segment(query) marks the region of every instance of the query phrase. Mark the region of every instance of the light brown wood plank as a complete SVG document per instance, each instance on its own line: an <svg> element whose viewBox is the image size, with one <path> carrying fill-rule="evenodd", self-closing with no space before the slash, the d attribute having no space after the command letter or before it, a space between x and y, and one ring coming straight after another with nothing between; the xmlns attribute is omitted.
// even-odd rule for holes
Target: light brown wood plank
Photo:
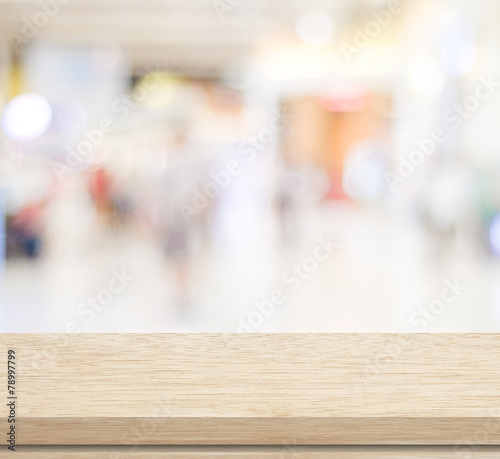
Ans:
<svg viewBox="0 0 500 459"><path fill-rule="evenodd" d="M290 448L280 447L257 447L243 448L233 447L229 448L219 447L212 448L200 447L191 448L161 447L157 448L145 447L132 448L102 447L68 447L22 447L16 451L18 457L25 459L148 459L197 459L201 458L214 459L371 459L425 459L463 459L467 458L476 459L488 459L500 457L500 447L477 447L473 448L435 447L301 447ZM0 451L0 459L12 457L12 452Z"/></svg>
<svg viewBox="0 0 500 459"><path fill-rule="evenodd" d="M207 444L261 444L276 445L331 444L500 444L500 335L332 335L328 334L232 335L1 335L0 354L5 362L8 348L16 350L17 378L17 444L49 445L56 444ZM6 388L6 368L1 368L4 395ZM6 419L6 404L2 403L1 419Z"/></svg>

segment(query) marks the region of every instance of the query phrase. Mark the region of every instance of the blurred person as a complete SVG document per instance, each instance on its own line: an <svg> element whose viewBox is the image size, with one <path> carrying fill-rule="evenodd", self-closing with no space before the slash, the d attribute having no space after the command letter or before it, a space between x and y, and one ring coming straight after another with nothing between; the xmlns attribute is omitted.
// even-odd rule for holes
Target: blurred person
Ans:
<svg viewBox="0 0 500 459"><path fill-rule="evenodd" d="M182 206L192 206L193 193L203 184L206 175L204 164L200 160L195 161L191 159L192 149L188 146L184 135L177 135L171 148L170 161L171 166L160 176L157 196L158 200L158 224L160 233L161 247L164 252L168 263L172 266L174 271L175 303L183 316L193 305L193 281L192 262L197 249L200 245L200 240L207 235L206 226L207 215L212 204L208 197L205 208L197 209L194 217L183 212Z"/></svg>
<svg viewBox="0 0 500 459"><path fill-rule="evenodd" d="M174 265L176 290L176 302L181 307L187 307L191 304L190 297L190 270L191 242L190 228L183 218L179 217L174 214L170 214L166 219L167 220L164 229L164 247L165 253L170 262ZM167 208L170 205L166 204Z"/></svg>
<svg viewBox="0 0 500 459"><path fill-rule="evenodd" d="M7 252L10 256L15 255L25 256L30 259L34 259L40 256L42 248L42 222L43 202L37 202L25 205L17 214L7 219Z"/></svg>
<svg viewBox="0 0 500 459"><path fill-rule="evenodd" d="M105 168L100 168L91 173L88 184L89 192L95 205L99 217L107 220L110 217L112 204L111 194L112 184L112 178Z"/></svg>
<svg viewBox="0 0 500 459"><path fill-rule="evenodd" d="M300 186L300 181L290 165L284 160L278 168L278 174L276 190L276 205L280 231L282 241L287 244L295 242L297 235L297 200L296 198L298 189Z"/></svg>
<svg viewBox="0 0 500 459"><path fill-rule="evenodd" d="M110 192L110 208L111 222L113 229L119 231L131 224L132 217L134 213L134 204L131 193L125 182L119 182L115 181L112 186Z"/></svg>
<svg viewBox="0 0 500 459"><path fill-rule="evenodd" d="M453 253L459 236L475 225L471 222L475 214L472 204L474 184L471 171L459 164L444 165L440 170L434 170L423 191L421 207L423 222L433 241L433 247L439 259L443 261Z"/></svg>

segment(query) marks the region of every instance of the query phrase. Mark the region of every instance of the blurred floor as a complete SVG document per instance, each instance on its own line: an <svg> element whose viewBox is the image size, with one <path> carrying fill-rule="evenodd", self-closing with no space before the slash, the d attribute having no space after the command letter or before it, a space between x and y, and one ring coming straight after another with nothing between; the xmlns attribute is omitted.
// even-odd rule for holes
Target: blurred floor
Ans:
<svg viewBox="0 0 500 459"><path fill-rule="evenodd" d="M349 332L494 332L500 328L500 290L496 281L500 272L500 264L460 245L460 251L452 251L440 262L431 250L429 242L416 226L389 218L385 212L337 203L301 211L296 242L291 249L282 246L275 230L272 240L266 240L253 231L247 243L255 249L232 256L230 248L200 248L191 260L188 298L179 298L174 267L165 259L154 240L132 232L112 233L103 228L93 250L80 253L77 258L60 256L46 257L35 262L18 260L8 263L2 284L1 309L6 315L0 326L0 332L65 332L68 323L74 323L83 332ZM313 254L319 236L327 236L324 228L331 228L331 239L339 243L328 259L319 263L317 269L293 291L296 284L284 281L282 277L293 265L300 265ZM114 276L114 270L133 276L121 292L113 295L110 302L106 296L91 315L89 303L78 309L90 297L96 297ZM447 282L456 280L466 288L443 309L438 303L428 310L431 301L439 298ZM285 301L268 309L268 316L258 310L254 302L267 300L275 289L282 290Z"/></svg>

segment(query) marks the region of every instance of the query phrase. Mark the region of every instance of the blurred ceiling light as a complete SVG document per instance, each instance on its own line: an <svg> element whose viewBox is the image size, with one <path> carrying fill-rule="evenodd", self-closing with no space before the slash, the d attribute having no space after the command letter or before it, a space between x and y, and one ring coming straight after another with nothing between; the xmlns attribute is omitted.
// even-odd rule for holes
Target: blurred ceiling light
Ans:
<svg viewBox="0 0 500 459"><path fill-rule="evenodd" d="M312 11L303 14L299 17L296 26L296 32L300 39L306 44L315 46L327 43L331 38L333 33L334 27L332 19L325 13L317 11Z"/></svg>
<svg viewBox="0 0 500 459"><path fill-rule="evenodd" d="M414 62L410 67L408 78L408 83L409 87L416 96L427 98L433 98L439 95L444 87L445 80L445 76L441 69L430 59L421 59Z"/></svg>
<svg viewBox="0 0 500 459"><path fill-rule="evenodd" d="M311 48L301 44L297 45L290 44L289 46L277 47L272 47L259 57L257 66L260 72L269 78L280 80L290 80L313 79L325 77L332 68L332 60L328 52L323 48Z"/></svg>
<svg viewBox="0 0 500 459"><path fill-rule="evenodd" d="M2 118L2 127L6 135L13 140L23 141L27 141L35 139L39 137L49 128L52 118L52 110L48 101L42 95L25 93L14 98L6 105Z"/></svg>
<svg viewBox="0 0 500 459"><path fill-rule="evenodd" d="M380 75L390 75L394 68L397 60L395 53L395 47L390 42L380 39L373 41L372 45L365 49L357 57L357 75L375 76ZM355 66L350 66L355 68Z"/></svg>
<svg viewBox="0 0 500 459"><path fill-rule="evenodd" d="M278 64L279 60L268 60L267 62L263 62L260 67L262 72L266 77L280 80L283 79L292 79L315 78L323 76L324 72L316 66L310 66L304 67L299 59L295 59L292 55L288 58L284 58L281 65Z"/></svg>

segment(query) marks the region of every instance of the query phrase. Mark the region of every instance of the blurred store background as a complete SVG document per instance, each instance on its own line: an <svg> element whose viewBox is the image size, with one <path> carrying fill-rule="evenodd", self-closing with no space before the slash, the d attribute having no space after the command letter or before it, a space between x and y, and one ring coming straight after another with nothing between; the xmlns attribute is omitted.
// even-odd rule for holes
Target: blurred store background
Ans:
<svg viewBox="0 0 500 459"><path fill-rule="evenodd" d="M0 0L0 332L421 332L500 332L500 2L493 0L49 0Z"/></svg>

